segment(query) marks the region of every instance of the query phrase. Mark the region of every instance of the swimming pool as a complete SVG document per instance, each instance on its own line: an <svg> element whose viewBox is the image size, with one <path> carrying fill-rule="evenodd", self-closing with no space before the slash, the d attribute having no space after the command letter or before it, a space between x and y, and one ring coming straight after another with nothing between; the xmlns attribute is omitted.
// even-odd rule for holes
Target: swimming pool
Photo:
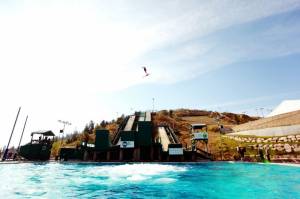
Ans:
<svg viewBox="0 0 300 199"><path fill-rule="evenodd" d="M155 163L115 164L58 163L32 163L10 164L0 164L0 198L300 198L300 167L285 166L266 164L244 163L214 162L209 163L181 164L159 164Z"/></svg>

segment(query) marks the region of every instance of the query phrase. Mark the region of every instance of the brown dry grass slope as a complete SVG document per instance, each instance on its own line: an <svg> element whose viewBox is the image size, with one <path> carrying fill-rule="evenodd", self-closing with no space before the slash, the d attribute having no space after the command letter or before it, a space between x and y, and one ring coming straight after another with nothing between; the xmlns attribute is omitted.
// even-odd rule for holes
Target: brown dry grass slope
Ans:
<svg viewBox="0 0 300 199"><path fill-rule="evenodd" d="M209 111L201 110L177 109L179 110L161 111L157 112L153 117L154 125L158 125L162 123L166 123L172 127L176 131L179 138L184 147L187 146L188 148L191 144L191 139L189 129L190 124L203 123L208 125L208 130L209 138L208 145L209 151L214 155L216 159L220 159L221 153L221 137L219 131L218 123L216 118L219 118L219 123L225 127L226 129L230 129L239 124L248 123L246 122L257 120L258 118L248 116L243 114L225 113L221 113ZM236 142L222 137L222 148L226 159L232 159L235 152L235 147L239 144ZM205 150L205 145L199 142L197 147Z"/></svg>

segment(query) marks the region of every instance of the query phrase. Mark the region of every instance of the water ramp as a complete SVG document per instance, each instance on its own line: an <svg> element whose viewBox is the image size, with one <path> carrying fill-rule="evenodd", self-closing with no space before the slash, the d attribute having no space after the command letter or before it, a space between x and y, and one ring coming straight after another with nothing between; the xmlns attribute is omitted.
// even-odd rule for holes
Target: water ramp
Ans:
<svg viewBox="0 0 300 199"><path fill-rule="evenodd" d="M135 117L137 116L133 115L131 116L130 116L124 129L124 131L131 131L134 123L135 121Z"/></svg>
<svg viewBox="0 0 300 199"><path fill-rule="evenodd" d="M169 155L183 155L183 150L182 145L179 141L173 130L168 126L160 126L162 127L158 127L158 132L159 140L162 146L162 150L169 153Z"/></svg>
<svg viewBox="0 0 300 199"><path fill-rule="evenodd" d="M168 147L170 143L171 145L171 143L167 134L165 127L158 127L158 132L160 140L160 142L162 145L162 150L166 152L168 151Z"/></svg>
<svg viewBox="0 0 300 199"><path fill-rule="evenodd" d="M126 126L129 119L129 116L125 117L125 118L119 126L114 135L112 139L112 143L115 144L117 143L120 138L120 132L124 130L125 126Z"/></svg>
<svg viewBox="0 0 300 199"><path fill-rule="evenodd" d="M151 122L151 112L141 112L139 116L139 121L142 121Z"/></svg>
<svg viewBox="0 0 300 199"><path fill-rule="evenodd" d="M151 119L151 112L146 112L145 121L149 121L150 123Z"/></svg>

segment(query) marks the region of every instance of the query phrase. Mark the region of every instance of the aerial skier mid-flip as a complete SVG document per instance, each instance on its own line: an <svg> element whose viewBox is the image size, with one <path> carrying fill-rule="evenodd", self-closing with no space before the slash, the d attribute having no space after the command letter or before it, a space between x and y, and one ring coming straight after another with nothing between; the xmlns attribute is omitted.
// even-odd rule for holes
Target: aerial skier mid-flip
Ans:
<svg viewBox="0 0 300 199"><path fill-rule="evenodd" d="M150 75L147 71L147 68L144 66L142 67L145 73L145 76L143 77L146 77Z"/></svg>

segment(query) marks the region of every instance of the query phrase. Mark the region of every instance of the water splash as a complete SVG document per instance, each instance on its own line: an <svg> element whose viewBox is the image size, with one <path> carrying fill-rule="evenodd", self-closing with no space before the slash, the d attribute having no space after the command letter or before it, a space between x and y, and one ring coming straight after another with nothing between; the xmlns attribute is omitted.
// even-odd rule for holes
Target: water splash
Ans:
<svg viewBox="0 0 300 199"><path fill-rule="evenodd" d="M176 179L172 178L158 178L160 179L156 179L155 182L158 183L163 183L167 184L172 183L176 181Z"/></svg>
<svg viewBox="0 0 300 199"><path fill-rule="evenodd" d="M186 171L186 168L181 166L182 167L171 165L153 164L149 164L147 163L145 164L128 164L120 165L108 166L94 167L91 171L91 169L86 172L90 175L105 177L109 178L112 181L120 181L125 180L135 182L135 181L139 181L148 180L149 179L158 177L162 175L170 175Z"/></svg>

